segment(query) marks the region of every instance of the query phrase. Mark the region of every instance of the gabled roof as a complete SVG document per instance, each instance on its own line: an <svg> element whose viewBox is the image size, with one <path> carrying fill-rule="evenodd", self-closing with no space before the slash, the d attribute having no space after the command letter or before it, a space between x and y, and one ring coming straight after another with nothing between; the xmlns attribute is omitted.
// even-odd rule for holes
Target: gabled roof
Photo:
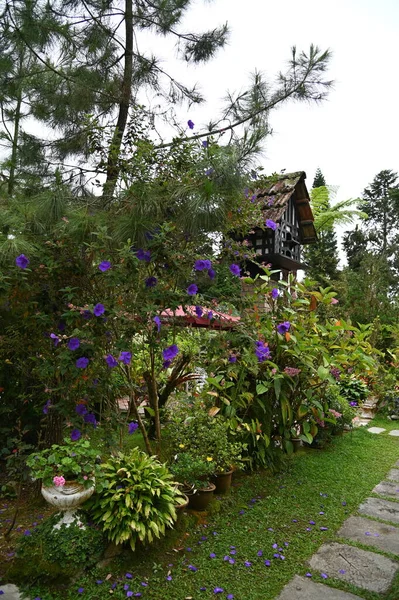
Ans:
<svg viewBox="0 0 399 600"><path fill-rule="evenodd" d="M270 219L276 222L280 221L287 207L289 200L293 197L294 202L298 219L301 241L302 245L317 241L317 236L313 221L314 219L310 205L310 200L307 188L305 183L306 173L302 171L298 172L280 175L271 182L270 186L261 190L257 190L257 197L265 199L263 211L265 219Z"/></svg>

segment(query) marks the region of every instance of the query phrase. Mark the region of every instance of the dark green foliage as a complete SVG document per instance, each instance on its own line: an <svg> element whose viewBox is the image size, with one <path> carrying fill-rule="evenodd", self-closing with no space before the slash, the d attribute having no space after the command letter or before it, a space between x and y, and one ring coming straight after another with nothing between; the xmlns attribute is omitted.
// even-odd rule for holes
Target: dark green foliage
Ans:
<svg viewBox="0 0 399 600"><path fill-rule="evenodd" d="M312 186L313 188L317 188L322 186L326 186L326 182L323 174L322 173L320 168L318 167L316 171Z"/></svg>
<svg viewBox="0 0 399 600"><path fill-rule="evenodd" d="M349 377L340 378L339 382L340 392L343 397L347 399L348 403L353 402L360 404L366 400L369 394L368 388L366 384L358 378L349 376Z"/></svg>
<svg viewBox="0 0 399 600"><path fill-rule="evenodd" d="M31 530L30 535L22 536L16 550L17 556L8 574L12 581L31 584L37 580L45 581L73 577L94 566L101 556L106 546L106 541L101 531L90 523L84 513L79 513L79 517L84 527L74 523L68 527L64 524L58 529L53 529L60 519L60 514L53 515L35 528Z"/></svg>

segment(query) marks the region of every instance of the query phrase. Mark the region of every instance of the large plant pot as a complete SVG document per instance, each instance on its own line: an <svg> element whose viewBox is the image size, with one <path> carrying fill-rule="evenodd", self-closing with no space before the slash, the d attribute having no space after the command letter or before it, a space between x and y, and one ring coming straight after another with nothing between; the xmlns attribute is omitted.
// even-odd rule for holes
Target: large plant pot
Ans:
<svg viewBox="0 0 399 600"><path fill-rule="evenodd" d="M177 517L175 525L176 525L181 521L183 514L184 511L187 507L189 503L189 497L185 494L183 494L185 501L183 504L177 504L175 505L176 513Z"/></svg>
<svg viewBox="0 0 399 600"><path fill-rule="evenodd" d="M233 470L222 473L218 473L214 476L213 481L215 485L215 492L218 494L224 494L229 491L231 487Z"/></svg>
<svg viewBox="0 0 399 600"><path fill-rule="evenodd" d="M193 494L188 494L189 500L189 508L194 510L201 511L206 509L213 498L213 494L216 488L214 484L210 483L208 488L203 489L199 489Z"/></svg>
<svg viewBox="0 0 399 600"><path fill-rule="evenodd" d="M89 487L85 487L81 484L75 481L66 481L65 486L42 486L41 492L46 501L63 512L62 519L53 527L59 529L63 523L68 526L72 523L80 524L79 520L76 516L76 509L80 506L92 495L95 489L94 480Z"/></svg>

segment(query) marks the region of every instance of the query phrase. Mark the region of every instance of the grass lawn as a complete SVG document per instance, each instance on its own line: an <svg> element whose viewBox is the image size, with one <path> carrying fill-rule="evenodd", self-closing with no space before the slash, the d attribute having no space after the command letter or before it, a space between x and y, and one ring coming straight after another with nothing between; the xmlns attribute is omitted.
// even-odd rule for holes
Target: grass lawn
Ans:
<svg viewBox="0 0 399 600"><path fill-rule="evenodd" d="M287 462L286 470L277 476L264 472L237 476L232 492L229 496L215 501L210 514L190 516L163 540L134 554L127 552L106 566L79 578L74 584L51 591L47 586L29 588L29 597L43 600L76 598L89 599L141 597L145 600L172 600L226 598L237 600L273 600L294 574L303 575L310 570L305 563L323 543L333 540L337 530L349 515L355 514L359 505L399 458L399 440L386 434L373 435L361 428L336 439L324 450L302 449ZM368 600L381 600L382 596L349 588L333 579L334 573L327 573L329 583L354 592ZM399 598L399 578L386 598L392 600ZM373 425L399 429L395 422L376 420ZM312 573L313 581L323 581L318 573ZM215 593L215 588L223 589L221 593Z"/></svg>

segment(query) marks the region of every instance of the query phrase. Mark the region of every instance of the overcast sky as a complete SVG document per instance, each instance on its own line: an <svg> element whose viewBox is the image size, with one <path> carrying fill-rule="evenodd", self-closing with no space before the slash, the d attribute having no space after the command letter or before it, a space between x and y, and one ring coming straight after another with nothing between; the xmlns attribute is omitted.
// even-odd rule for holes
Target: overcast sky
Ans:
<svg viewBox="0 0 399 600"><path fill-rule="evenodd" d="M210 2L196 0L187 14L181 30L206 30L228 21L231 31L229 45L219 52L214 60L202 67L188 67L180 63L176 72L186 82L198 81L208 101L204 106L194 108L181 119L190 118L196 123L196 131L217 113L226 90L239 90L247 83L249 74L256 69L265 73L273 80L276 73L285 68L292 46L296 45L298 50L306 50L312 42L322 49L331 49L333 56L328 76L336 82L328 100L319 105L289 103L271 114L271 124L274 134L267 142L262 162L266 173L304 170L307 174L307 186L311 187L316 168L320 166L329 185L339 186L337 200L358 197L381 169L398 170L398 145L399 139L398 106L399 91L398 66L399 0L394 0L281 0L274 2L263 0L214 0ZM154 51L163 55L168 66L174 50L159 40L160 44Z"/></svg>

